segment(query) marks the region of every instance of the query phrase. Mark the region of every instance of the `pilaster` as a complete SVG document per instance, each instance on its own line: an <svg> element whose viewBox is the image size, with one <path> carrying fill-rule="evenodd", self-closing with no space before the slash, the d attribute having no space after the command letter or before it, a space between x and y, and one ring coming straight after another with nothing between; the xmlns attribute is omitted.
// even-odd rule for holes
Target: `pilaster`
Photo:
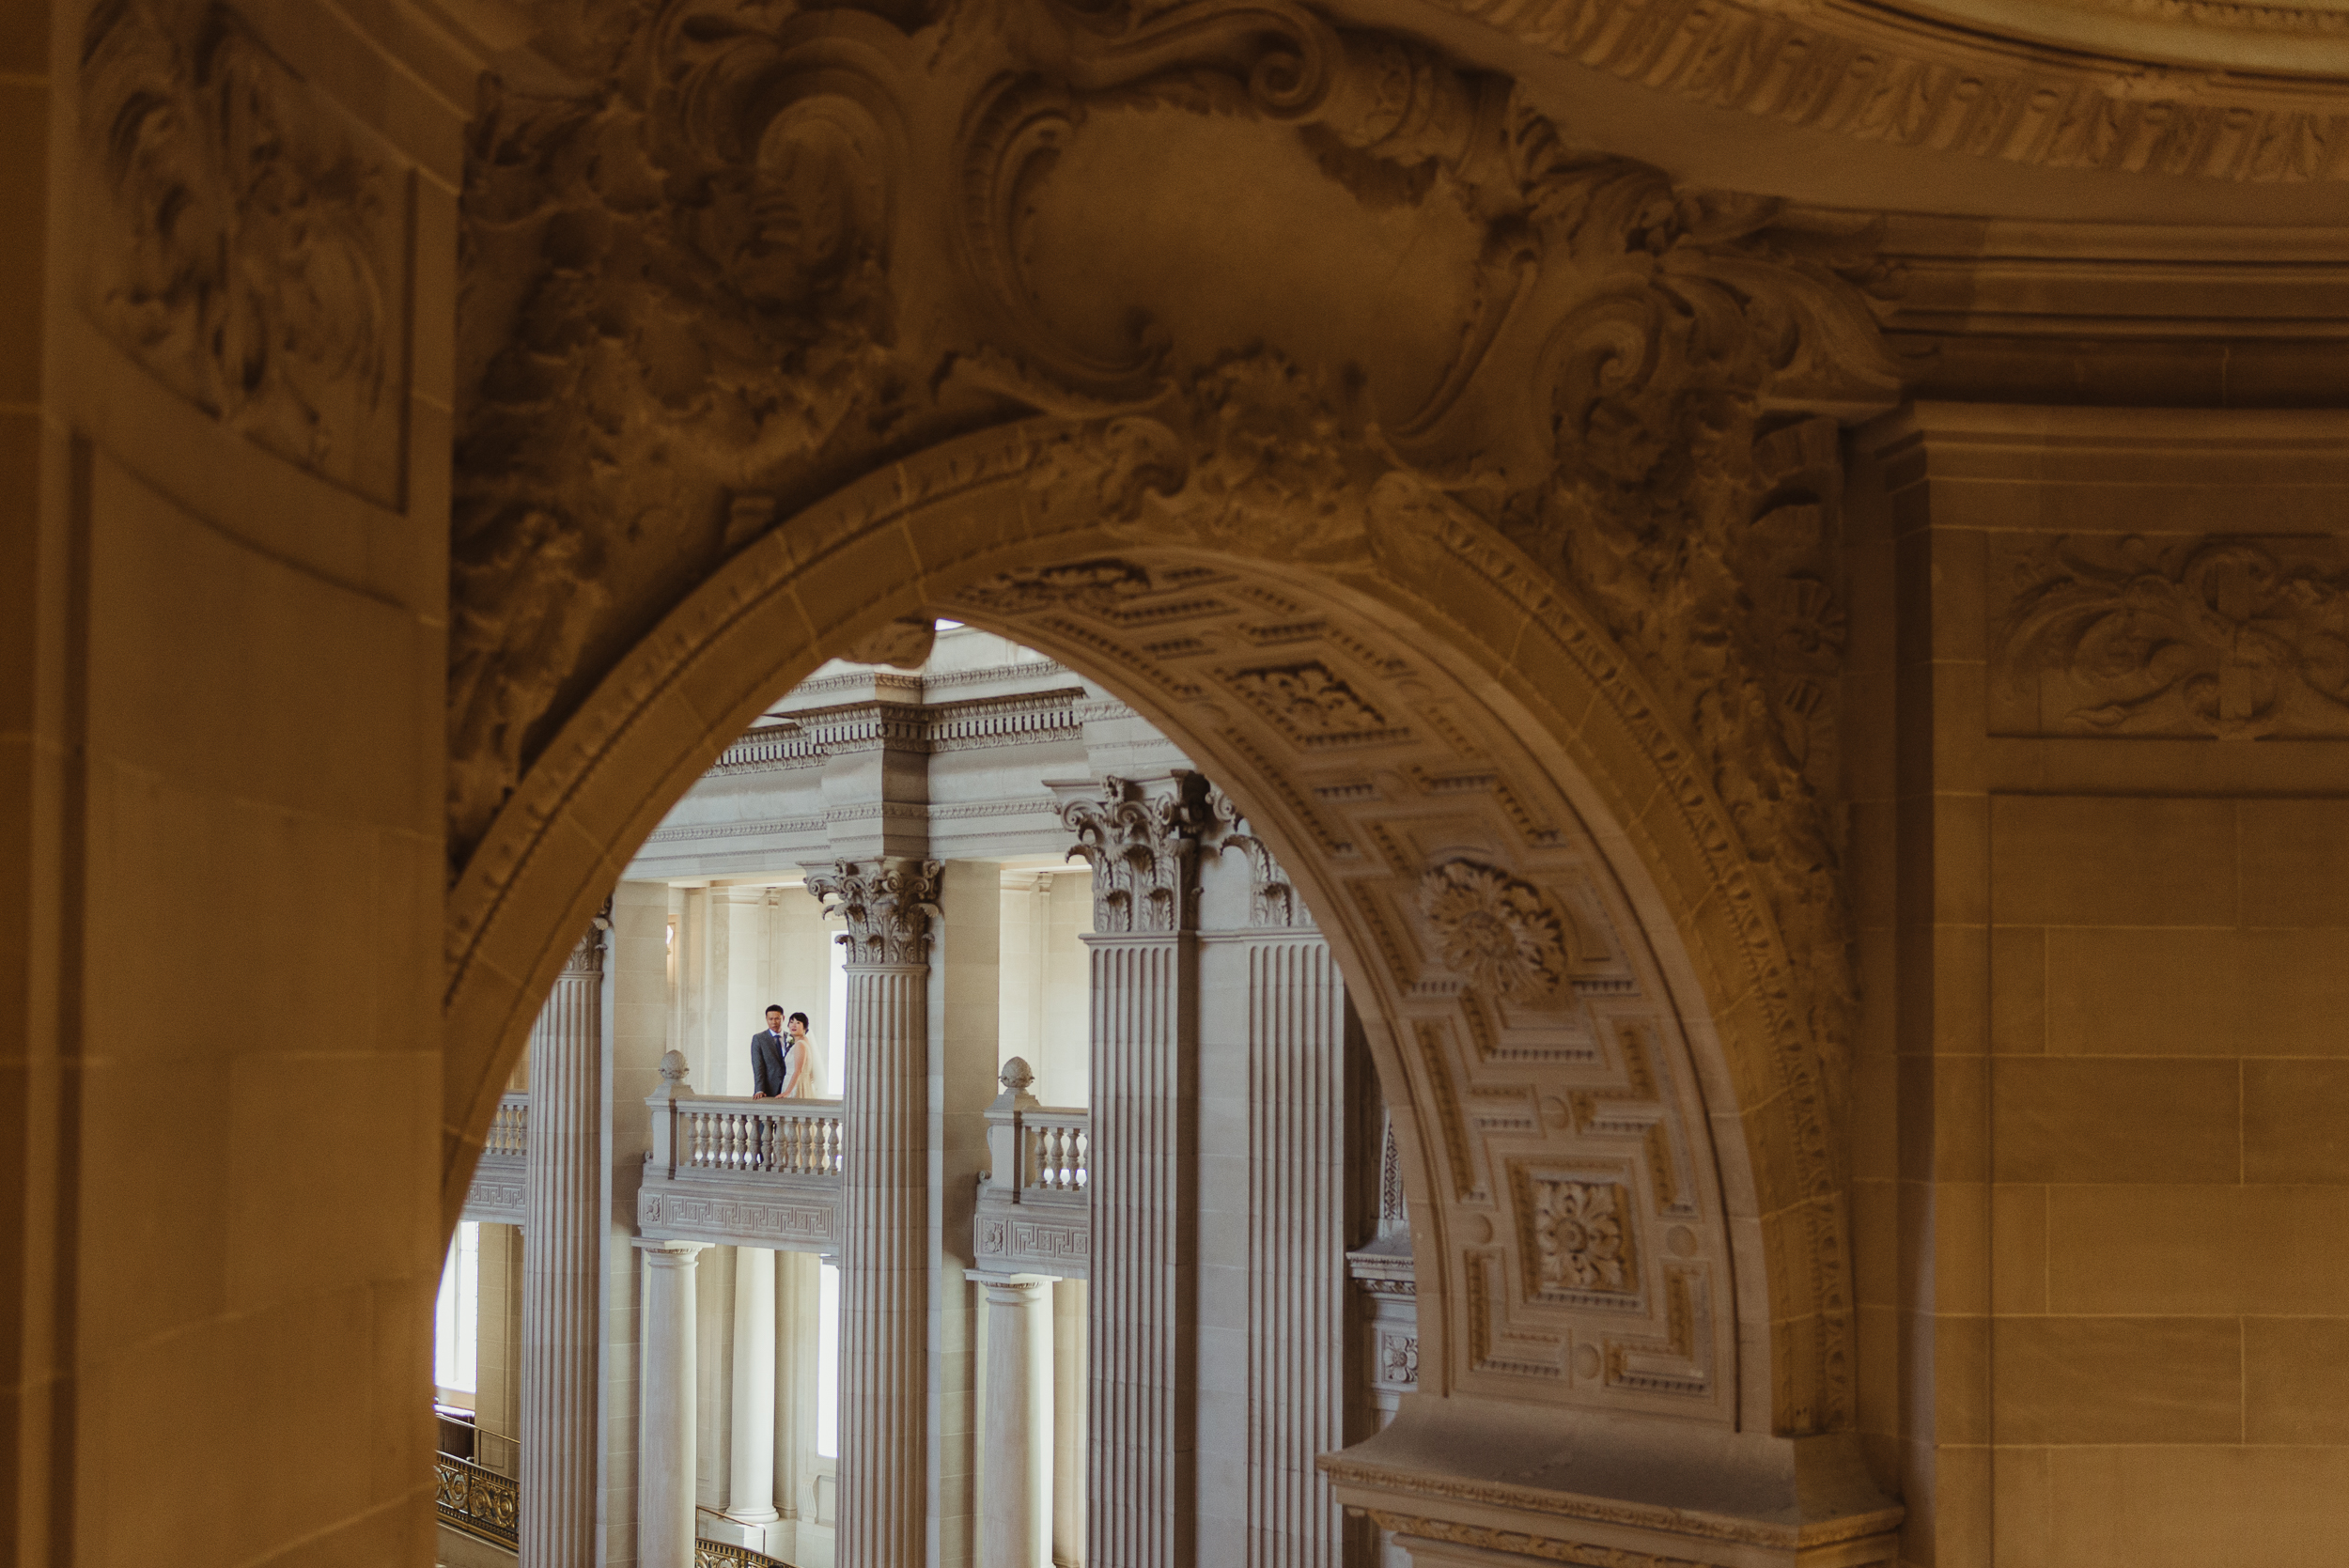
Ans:
<svg viewBox="0 0 2349 1568"><path fill-rule="evenodd" d="M595 1557L599 1106L602 1047L601 999L605 918L600 917L576 946L539 1017L531 1040L531 1136L527 1161L521 1368L520 1556L526 1568L590 1568Z"/></svg>
<svg viewBox="0 0 2349 1568"><path fill-rule="evenodd" d="M1197 773L1174 771L1148 779L1108 779L1099 790L1063 790L1063 816L1094 871L1095 932L1085 939L1092 955L1091 1086L1093 1249L1089 1299L1090 1378L1087 1561L1127 1568L1184 1568L1193 1557L1196 1521L1197 1273L1197 842L1207 820L1206 781Z"/></svg>

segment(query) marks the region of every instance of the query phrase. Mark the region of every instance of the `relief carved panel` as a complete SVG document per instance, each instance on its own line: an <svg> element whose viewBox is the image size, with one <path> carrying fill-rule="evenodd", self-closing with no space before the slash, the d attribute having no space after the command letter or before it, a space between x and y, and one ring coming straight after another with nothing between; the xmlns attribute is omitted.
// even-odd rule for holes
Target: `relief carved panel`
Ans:
<svg viewBox="0 0 2349 1568"><path fill-rule="evenodd" d="M90 11L81 43L80 241L82 305L99 331L172 391L263 449L384 506L402 505L411 175L389 147L303 78L236 9L190 0L107 0Z"/></svg>
<svg viewBox="0 0 2349 1568"><path fill-rule="evenodd" d="M1991 564L1993 642L1997 665L1988 703L1993 732L2006 735L2155 736L2244 739L2349 737L2349 551L2333 536L2153 537L2071 535L2047 537L1995 536Z"/></svg>

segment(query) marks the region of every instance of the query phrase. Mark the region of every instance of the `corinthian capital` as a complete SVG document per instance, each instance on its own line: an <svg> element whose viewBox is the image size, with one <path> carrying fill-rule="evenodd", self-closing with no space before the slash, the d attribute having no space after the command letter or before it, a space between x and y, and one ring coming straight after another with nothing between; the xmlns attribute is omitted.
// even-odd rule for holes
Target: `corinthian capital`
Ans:
<svg viewBox="0 0 2349 1568"><path fill-rule="evenodd" d="M848 946L849 966L922 965L927 961L930 919L939 912L936 901L943 870L941 862L882 857L860 862L839 861L831 874L814 873L807 877L807 890L825 906L825 913L842 916L848 930L839 939Z"/></svg>
<svg viewBox="0 0 2349 1568"><path fill-rule="evenodd" d="M1078 836L1070 857L1082 856L1093 867L1097 931L1111 934L1171 934L1196 924L1196 858L1199 836L1210 821L1206 778L1194 772L1176 771L1143 781L1108 777L1097 789L1075 790L1061 785L1063 822Z"/></svg>

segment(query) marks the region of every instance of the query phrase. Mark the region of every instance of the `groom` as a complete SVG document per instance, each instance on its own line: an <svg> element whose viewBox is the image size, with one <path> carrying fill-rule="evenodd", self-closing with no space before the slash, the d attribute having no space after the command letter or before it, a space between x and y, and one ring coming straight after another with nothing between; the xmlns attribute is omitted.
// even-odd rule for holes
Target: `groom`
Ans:
<svg viewBox="0 0 2349 1568"><path fill-rule="evenodd" d="M786 1080L785 1061L791 1043L784 1032L784 1009L778 1004L766 1008L767 1030L754 1035L751 1042L754 1070L754 1098L776 1097L782 1094Z"/></svg>

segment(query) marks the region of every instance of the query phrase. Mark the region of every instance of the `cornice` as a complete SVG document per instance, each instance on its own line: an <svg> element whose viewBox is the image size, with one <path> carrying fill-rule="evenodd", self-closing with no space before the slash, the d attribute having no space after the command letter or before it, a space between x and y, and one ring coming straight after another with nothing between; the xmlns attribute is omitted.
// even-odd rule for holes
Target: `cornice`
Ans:
<svg viewBox="0 0 2349 1568"><path fill-rule="evenodd" d="M1081 686L926 705L870 702L801 710L786 722L752 730L726 749L708 771L714 776L820 767L832 753L879 748L919 754L1081 740L1085 721L1132 714L1123 703L1088 698Z"/></svg>
<svg viewBox="0 0 2349 1568"><path fill-rule="evenodd" d="M2240 182L2303 182L2349 179L2349 82L2341 74L2292 74L2168 63L1984 32L1873 0L1431 0L1443 9L1482 23L1532 49L1657 91L1786 124L1886 145L1956 153L2028 166Z"/></svg>

